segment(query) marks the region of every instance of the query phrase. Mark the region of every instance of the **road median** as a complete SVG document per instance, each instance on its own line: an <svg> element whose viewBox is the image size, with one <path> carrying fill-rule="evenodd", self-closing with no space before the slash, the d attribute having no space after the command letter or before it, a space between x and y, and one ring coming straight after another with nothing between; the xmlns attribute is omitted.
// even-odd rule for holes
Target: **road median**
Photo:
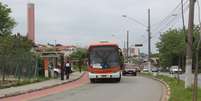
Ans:
<svg viewBox="0 0 201 101"><path fill-rule="evenodd" d="M154 75L150 73L142 73L144 74L140 74L146 77L148 77L161 82L164 86L165 84L166 90L164 91L166 91L164 95L165 95L162 99L162 101L191 101L192 99L192 88L185 89L184 85L184 81L180 80L178 80L175 78L170 77L162 75ZM201 88L198 88L198 100L200 100L201 98L201 94L200 96L201 90Z"/></svg>

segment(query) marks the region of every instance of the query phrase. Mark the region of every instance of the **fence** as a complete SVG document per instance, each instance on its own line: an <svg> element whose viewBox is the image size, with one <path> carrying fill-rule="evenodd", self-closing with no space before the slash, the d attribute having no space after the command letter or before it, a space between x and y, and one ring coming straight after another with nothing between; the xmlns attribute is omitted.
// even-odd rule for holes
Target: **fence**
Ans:
<svg viewBox="0 0 201 101"><path fill-rule="evenodd" d="M31 53L24 53L20 55L10 55L4 56L6 55L0 55L0 80L1 82L10 81L14 81L19 80L17 81L23 80L32 79L37 77L38 75L39 68L38 67L38 59L30 54Z"/></svg>

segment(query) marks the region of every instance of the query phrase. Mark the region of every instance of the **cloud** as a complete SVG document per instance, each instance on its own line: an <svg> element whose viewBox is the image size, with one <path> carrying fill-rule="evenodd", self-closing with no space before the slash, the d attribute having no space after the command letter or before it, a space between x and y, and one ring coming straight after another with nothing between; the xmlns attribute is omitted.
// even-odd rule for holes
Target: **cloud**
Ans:
<svg viewBox="0 0 201 101"><path fill-rule="evenodd" d="M151 16L152 20L151 23L156 23L161 21L180 1L174 0L31 0L31 1L35 3L36 23L36 41L41 43L54 42L56 39L58 43L71 44L77 44L79 43L84 46L92 42L100 40L111 40L115 39L122 48L123 46L123 40L125 40L126 30L130 30L130 40L132 44L137 43L146 42L147 36L146 28L144 28L134 22L127 19L121 17L122 14L125 14L136 19L140 21L146 25L147 23L147 9L151 7ZM16 20L18 24L14 31L15 32L21 32L24 36L26 33L26 14L27 4L30 0L0 0L2 2L8 5L12 9L13 13L11 14ZM147 43L142 49L143 52L147 52ZM152 51L156 51L155 47ZM153 43L156 43L155 38ZM154 48L156 45L152 44Z"/></svg>

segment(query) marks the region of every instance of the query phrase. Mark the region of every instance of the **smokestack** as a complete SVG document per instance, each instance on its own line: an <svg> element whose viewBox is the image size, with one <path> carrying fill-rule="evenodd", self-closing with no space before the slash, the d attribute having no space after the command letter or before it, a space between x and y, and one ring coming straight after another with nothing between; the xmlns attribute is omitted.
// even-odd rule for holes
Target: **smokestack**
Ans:
<svg viewBox="0 0 201 101"><path fill-rule="evenodd" d="M27 12L28 10L27 14L27 18L28 22L27 25L27 31L28 29L27 35L28 39L32 41L33 43L35 40L35 19L34 8L34 4L32 3L28 3L28 5Z"/></svg>

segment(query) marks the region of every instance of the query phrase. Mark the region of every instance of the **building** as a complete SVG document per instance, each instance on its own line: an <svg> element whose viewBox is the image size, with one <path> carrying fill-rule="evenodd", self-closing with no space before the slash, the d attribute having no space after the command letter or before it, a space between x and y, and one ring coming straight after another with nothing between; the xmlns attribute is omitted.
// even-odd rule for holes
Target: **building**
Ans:
<svg viewBox="0 0 201 101"><path fill-rule="evenodd" d="M28 39L33 41L34 43L35 41L35 17L34 4L33 3L29 3L27 7L28 7L27 10L27 35Z"/></svg>
<svg viewBox="0 0 201 101"><path fill-rule="evenodd" d="M130 56L137 56L135 57L139 56L139 52L140 54L139 49L140 48L130 48Z"/></svg>
<svg viewBox="0 0 201 101"><path fill-rule="evenodd" d="M123 49L123 54L126 58L127 54L127 48L123 48L122 51Z"/></svg>
<svg viewBox="0 0 201 101"><path fill-rule="evenodd" d="M135 57L139 56L140 52L139 48L129 48L128 53L129 58L130 57L134 57L135 55ZM123 52L124 56L127 56L127 48L123 48Z"/></svg>
<svg viewBox="0 0 201 101"><path fill-rule="evenodd" d="M56 45L46 44L48 45L37 44L35 47L35 51L38 52L57 52L62 53L65 55L63 56L68 56L77 50L77 47L72 45L64 45L58 44L55 46Z"/></svg>
<svg viewBox="0 0 201 101"><path fill-rule="evenodd" d="M61 45L57 45L56 47L56 51L63 53L64 53L64 56L68 56L77 50L77 47L72 45L66 46Z"/></svg>

